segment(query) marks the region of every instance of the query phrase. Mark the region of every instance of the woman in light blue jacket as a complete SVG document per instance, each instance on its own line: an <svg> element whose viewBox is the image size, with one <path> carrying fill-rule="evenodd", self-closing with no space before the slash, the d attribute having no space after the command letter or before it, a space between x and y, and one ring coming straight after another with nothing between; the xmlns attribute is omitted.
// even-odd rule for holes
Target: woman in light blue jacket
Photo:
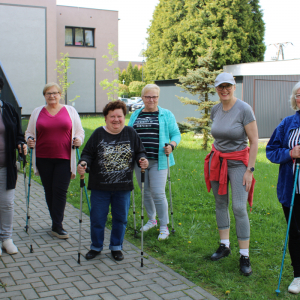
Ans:
<svg viewBox="0 0 300 300"><path fill-rule="evenodd" d="M168 238L169 232L167 225L169 223L168 210L168 203L166 198L165 189L167 174L167 155L169 155L170 163L170 167L175 164L174 158L172 153L181 140L180 132L174 116L169 110L161 108L158 104L160 89L156 84L147 84L142 91L142 98L145 106L134 112L131 117L128 125L134 128L138 133L147 152L147 157L149 162L149 166L145 173L145 184L144 188L145 194L144 202L149 220L143 228L144 232L157 226L156 213L160 222L160 232L157 240L163 240ZM135 172L140 188L141 188L140 168L136 166ZM165 146L166 142L169 145Z"/></svg>

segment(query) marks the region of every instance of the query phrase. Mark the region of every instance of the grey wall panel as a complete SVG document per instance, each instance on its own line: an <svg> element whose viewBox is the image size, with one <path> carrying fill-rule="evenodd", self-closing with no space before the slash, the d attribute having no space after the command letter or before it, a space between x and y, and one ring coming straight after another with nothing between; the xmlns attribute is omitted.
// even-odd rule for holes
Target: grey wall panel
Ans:
<svg viewBox="0 0 300 300"><path fill-rule="evenodd" d="M67 93L68 105L76 104L74 106L79 113L95 113L95 97L96 99L95 90L95 59L77 58L70 58L70 67L68 71L68 82L74 82L69 88ZM74 99L77 94L81 97L74 101L75 102L70 103L69 99Z"/></svg>
<svg viewBox="0 0 300 300"><path fill-rule="evenodd" d="M0 51L0 59L5 69L11 83L23 107L22 114L30 114L34 108L45 103L42 91L46 81L46 9L42 7L30 7L14 5L6 5L0 4L0 30L1 34Z"/></svg>
<svg viewBox="0 0 300 300"><path fill-rule="evenodd" d="M243 82L243 93L244 101L248 103L253 107L257 120L259 135L260 138L269 138L282 119L295 113L290 106L289 99L293 86L300 80L300 76L295 75L287 76L245 76Z"/></svg>
<svg viewBox="0 0 300 300"><path fill-rule="evenodd" d="M188 97L190 99L194 100L198 100L198 96L194 96L189 94L184 91L179 87L174 84L179 82L176 80L158 80L154 82L160 87L160 92L159 105L164 108L169 109L175 116L177 122L187 122L186 117L194 117L198 118L202 115L200 111L195 111L198 107L194 105L184 105L176 96L184 97ZM219 101L217 94L214 95L209 98L213 101Z"/></svg>

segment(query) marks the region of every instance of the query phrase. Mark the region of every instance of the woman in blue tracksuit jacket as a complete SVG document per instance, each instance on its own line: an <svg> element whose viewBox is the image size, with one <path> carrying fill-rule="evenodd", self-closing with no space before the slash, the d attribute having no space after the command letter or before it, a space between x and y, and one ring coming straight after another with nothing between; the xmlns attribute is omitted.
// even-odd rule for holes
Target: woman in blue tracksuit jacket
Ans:
<svg viewBox="0 0 300 300"><path fill-rule="evenodd" d="M144 194L145 206L149 220L143 227L144 232L157 226L156 212L160 222L160 231L158 239L163 240L168 238L169 232L167 225L169 223L168 210L168 204L165 193L165 188L168 168L167 163L167 156L169 154L170 166L175 164L172 152L179 143L181 139L180 132L174 116L169 110L162 108L158 105L159 94L160 90L158 86L154 84L147 84L142 91L142 98L145 106L134 112L131 117L128 126L132 126L138 133L147 152L147 157L149 162L149 166L145 173L145 181ZM136 168L136 175L138 182L141 188L140 169Z"/></svg>
<svg viewBox="0 0 300 300"><path fill-rule="evenodd" d="M291 103L292 109L297 112L293 115L285 118L277 127L271 137L266 148L266 155L269 160L274 163L280 164L277 188L277 195L282 206L287 223L288 221L294 184L294 167L295 159L300 157L300 82L298 82L293 89L290 101ZM298 179L298 187L295 195L293 212L291 220L289 235L289 250L294 271L294 279L288 288L288 291L292 293L300 293L300 254L299 256L300 243L300 179Z"/></svg>

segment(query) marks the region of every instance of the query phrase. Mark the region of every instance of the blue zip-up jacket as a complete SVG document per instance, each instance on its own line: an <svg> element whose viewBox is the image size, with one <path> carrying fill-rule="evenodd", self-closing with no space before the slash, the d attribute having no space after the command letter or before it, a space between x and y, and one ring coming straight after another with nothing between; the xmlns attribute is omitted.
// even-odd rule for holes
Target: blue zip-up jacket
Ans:
<svg viewBox="0 0 300 300"><path fill-rule="evenodd" d="M280 164L279 171L278 181L277 186L277 195L280 202L286 207L290 207L291 200L293 191L294 180L293 171L293 162L291 157L289 153L288 140L291 129L292 130L300 127L300 111L297 111L294 115L284 118L274 131L267 145L266 150L266 155L269 160L274 163Z"/></svg>
<svg viewBox="0 0 300 300"><path fill-rule="evenodd" d="M178 145L181 139L181 135L176 121L175 117L172 112L159 106L158 105L159 115L158 117L159 121L159 141L158 164L158 170L167 169L167 158L164 151L163 147L165 146L165 143L169 143L170 141L174 141ZM128 125L132 127L135 121L140 113L144 108L143 106L141 109L135 111L130 118ZM170 166L175 165L174 157L172 152L169 156Z"/></svg>

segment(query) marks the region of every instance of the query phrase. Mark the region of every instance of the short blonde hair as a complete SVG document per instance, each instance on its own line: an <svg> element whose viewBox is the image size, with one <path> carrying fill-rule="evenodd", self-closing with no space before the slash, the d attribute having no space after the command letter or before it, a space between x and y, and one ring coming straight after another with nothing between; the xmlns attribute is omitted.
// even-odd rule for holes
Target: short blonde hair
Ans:
<svg viewBox="0 0 300 300"><path fill-rule="evenodd" d="M291 97L290 95L290 100L292 109L296 111L300 109L298 107L297 104L295 97L295 96L297 93L297 92L300 88L300 82L299 82L293 87Z"/></svg>
<svg viewBox="0 0 300 300"><path fill-rule="evenodd" d="M141 96L142 98L146 92L150 90L155 89L158 91L158 97L160 93L160 89L158 85L154 84L148 84L142 89Z"/></svg>
<svg viewBox="0 0 300 300"><path fill-rule="evenodd" d="M58 91L61 95L62 91L60 87L57 83L51 82L49 83L48 83L44 86L43 91L43 95L45 96L47 90L52 87L55 86L58 90Z"/></svg>

